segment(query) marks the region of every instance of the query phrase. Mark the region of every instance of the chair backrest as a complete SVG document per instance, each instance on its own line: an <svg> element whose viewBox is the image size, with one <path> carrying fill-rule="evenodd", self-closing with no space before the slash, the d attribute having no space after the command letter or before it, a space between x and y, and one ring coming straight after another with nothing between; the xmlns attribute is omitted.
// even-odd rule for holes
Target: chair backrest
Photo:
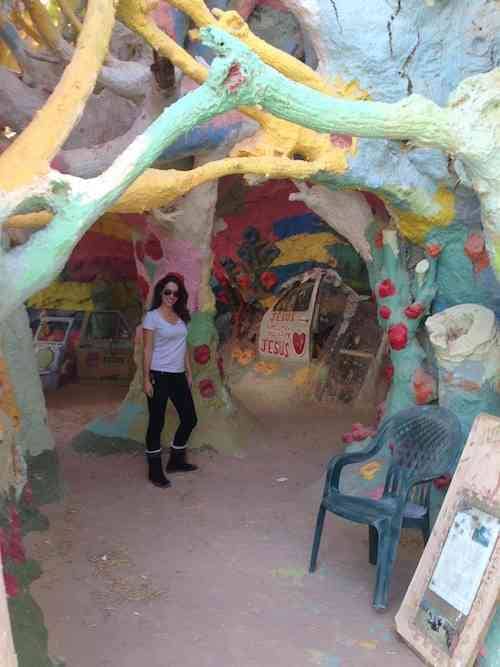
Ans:
<svg viewBox="0 0 500 667"><path fill-rule="evenodd" d="M452 412L445 408L432 406L416 406L401 411L383 421L376 436L377 440L381 439L383 446L387 446L392 451L392 463L405 470L406 483L412 484L440 477L453 472L460 456L464 442L459 420Z"/></svg>

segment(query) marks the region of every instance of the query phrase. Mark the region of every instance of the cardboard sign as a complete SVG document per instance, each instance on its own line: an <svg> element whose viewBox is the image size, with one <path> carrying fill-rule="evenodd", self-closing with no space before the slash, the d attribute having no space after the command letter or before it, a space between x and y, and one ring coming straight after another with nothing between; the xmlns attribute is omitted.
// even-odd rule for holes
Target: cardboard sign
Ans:
<svg viewBox="0 0 500 667"><path fill-rule="evenodd" d="M396 618L397 630L407 642L428 664L443 667L472 667L495 611L500 582L500 418L482 414L477 417L430 538Z"/></svg>

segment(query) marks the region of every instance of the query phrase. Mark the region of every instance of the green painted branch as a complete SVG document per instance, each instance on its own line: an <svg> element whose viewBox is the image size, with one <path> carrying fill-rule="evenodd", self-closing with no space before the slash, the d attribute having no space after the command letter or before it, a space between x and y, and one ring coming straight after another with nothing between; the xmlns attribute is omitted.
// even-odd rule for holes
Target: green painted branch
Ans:
<svg viewBox="0 0 500 667"><path fill-rule="evenodd" d="M500 144L498 108L500 104L500 67L463 80L450 97L447 107L443 108L418 95L412 95L394 104L349 101L334 99L300 84L290 81L274 70L266 70L259 102L267 111L286 120L323 132L343 133L361 137L406 140L417 146L438 148L455 158L457 171L479 196L482 208L482 220L490 256L497 275L500 279ZM202 41L218 53L236 52L246 48L234 37L215 27L201 28Z"/></svg>
<svg viewBox="0 0 500 667"><path fill-rule="evenodd" d="M243 105L252 104L259 95L265 66L250 51L236 52L242 59L238 61L232 54L214 60L208 80L201 86L182 98L162 113L143 135L138 136L104 174L88 181L60 175L54 172L31 188L10 193L0 193L0 222L9 215L34 201L40 206L44 201L58 212L47 228L33 235L26 244L0 255L0 279L2 286L0 297L0 320L4 319L10 312L37 291L48 285L61 271L73 248L83 235L98 218L129 186L175 139L195 126L209 120L214 116Z"/></svg>
<svg viewBox="0 0 500 667"><path fill-rule="evenodd" d="M276 116L323 133L331 132L342 133L371 138L387 138L399 140L410 140L421 146L433 146L450 152L454 146L454 136L449 112L431 101L419 95L412 95L395 104L348 101L327 96L301 84L291 81L273 69L266 69L265 84L262 89L259 102L267 110ZM212 26L200 29L203 43L219 54L228 54L245 48L242 43L219 28Z"/></svg>

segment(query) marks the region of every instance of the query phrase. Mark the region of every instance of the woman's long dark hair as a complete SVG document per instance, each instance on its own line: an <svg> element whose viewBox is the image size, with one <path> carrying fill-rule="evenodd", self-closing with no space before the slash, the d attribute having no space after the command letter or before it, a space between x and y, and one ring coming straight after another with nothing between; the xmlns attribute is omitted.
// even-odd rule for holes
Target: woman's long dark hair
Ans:
<svg viewBox="0 0 500 667"><path fill-rule="evenodd" d="M179 274L173 273L169 273L156 284L154 290L152 302L149 310L154 310L160 307L162 303L162 295L167 283L171 282L176 284L178 288L178 297L173 307L174 312L187 324L191 318L187 305L188 297L188 293L185 287L183 279Z"/></svg>

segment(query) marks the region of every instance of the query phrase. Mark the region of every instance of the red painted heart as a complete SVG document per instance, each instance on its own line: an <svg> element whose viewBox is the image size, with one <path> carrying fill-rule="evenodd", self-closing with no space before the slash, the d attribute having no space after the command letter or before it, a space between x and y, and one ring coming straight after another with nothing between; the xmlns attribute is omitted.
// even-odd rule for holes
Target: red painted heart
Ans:
<svg viewBox="0 0 500 667"><path fill-rule="evenodd" d="M305 346L306 337L305 333L297 334L299 333L294 333L292 338L293 346L297 355L301 355L303 353Z"/></svg>

